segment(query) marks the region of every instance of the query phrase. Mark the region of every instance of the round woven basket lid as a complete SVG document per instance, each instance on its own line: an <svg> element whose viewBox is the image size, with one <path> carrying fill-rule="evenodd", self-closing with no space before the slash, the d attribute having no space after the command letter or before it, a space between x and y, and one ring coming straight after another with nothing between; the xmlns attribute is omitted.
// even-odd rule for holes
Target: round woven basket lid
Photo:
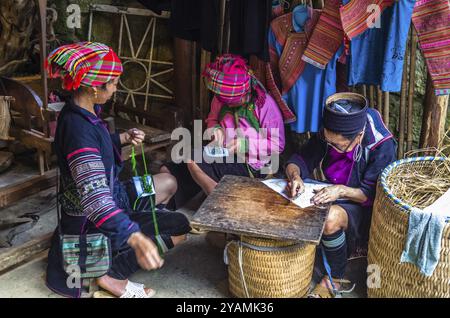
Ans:
<svg viewBox="0 0 450 318"><path fill-rule="evenodd" d="M360 105L362 109L366 107L368 105L368 101L366 97L363 95L357 93L349 92L343 92L341 93L336 93L328 97L325 104L327 106L334 102L341 100L348 100L348 101L356 103Z"/></svg>

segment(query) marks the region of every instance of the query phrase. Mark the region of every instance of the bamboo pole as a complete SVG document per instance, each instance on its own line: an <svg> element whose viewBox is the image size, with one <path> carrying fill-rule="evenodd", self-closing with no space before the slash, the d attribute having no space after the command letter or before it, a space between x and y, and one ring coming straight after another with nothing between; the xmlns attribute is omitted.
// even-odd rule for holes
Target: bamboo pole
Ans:
<svg viewBox="0 0 450 318"><path fill-rule="evenodd" d="M383 109L382 100L383 94L381 90L380 86L377 86L377 110L381 113L383 113Z"/></svg>
<svg viewBox="0 0 450 318"><path fill-rule="evenodd" d="M409 50L406 50L405 55L404 61L405 61L403 69L402 81L401 92L400 102L399 115L399 137L398 154L398 158L403 158L404 154L405 144L405 135L406 113L407 94L408 90L408 74L407 69L408 71Z"/></svg>
<svg viewBox="0 0 450 318"><path fill-rule="evenodd" d="M390 103L390 96L389 92L384 92L384 99L383 116L383 120L386 126L389 127L389 121Z"/></svg>
<svg viewBox="0 0 450 318"><path fill-rule="evenodd" d="M374 87L375 86L371 85L369 87L369 102L371 107L374 107L375 106L374 101Z"/></svg>
<svg viewBox="0 0 450 318"><path fill-rule="evenodd" d="M414 125L413 118L414 99L415 81L416 64L417 44L417 35L414 27L412 27L411 38L411 42L410 65L409 82L408 105L408 113L407 136L407 151L411 151L413 147L413 123Z"/></svg>

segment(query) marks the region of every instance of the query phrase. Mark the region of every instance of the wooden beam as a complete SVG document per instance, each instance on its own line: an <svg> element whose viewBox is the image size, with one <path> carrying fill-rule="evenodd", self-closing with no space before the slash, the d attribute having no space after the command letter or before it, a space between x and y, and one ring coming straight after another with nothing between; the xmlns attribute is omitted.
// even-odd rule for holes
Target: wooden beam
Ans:
<svg viewBox="0 0 450 318"><path fill-rule="evenodd" d="M26 196L36 193L49 188L56 184L56 169L54 169L46 172L42 175L32 177L24 181L17 182L5 187L0 189L0 208L4 207L13 203L21 199Z"/></svg>
<svg viewBox="0 0 450 318"><path fill-rule="evenodd" d="M437 96L436 97L435 92L429 73L428 75L424 109L420 143L420 148L440 147L439 146L445 134L445 121L447 113L449 99L449 95Z"/></svg>
<svg viewBox="0 0 450 318"><path fill-rule="evenodd" d="M0 254L0 273L23 262L37 255L46 250L50 247L51 243L51 238L53 233L48 233L48 234L32 240L20 246L11 248L4 252Z"/></svg>
<svg viewBox="0 0 450 318"><path fill-rule="evenodd" d="M35 130L18 129L14 127L11 127L10 132L13 137L18 139L22 143L26 146L30 148L34 148L43 151L47 153L51 153L51 146L55 138L51 137L47 138L43 133Z"/></svg>

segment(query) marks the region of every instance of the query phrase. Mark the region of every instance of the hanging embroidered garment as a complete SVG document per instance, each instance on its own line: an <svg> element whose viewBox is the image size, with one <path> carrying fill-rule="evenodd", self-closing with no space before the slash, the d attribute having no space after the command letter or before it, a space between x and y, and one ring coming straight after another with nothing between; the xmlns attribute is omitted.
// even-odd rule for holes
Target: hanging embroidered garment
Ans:
<svg viewBox="0 0 450 318"><path fill-rule="evenodd" d="M355 36L351 38L348 77L348 85L352 86L360 84L375 85L380 85L383 91L392 92L400 92L401 86L404 59L407 41L415 0L399 0L389 7L387 2L380 3L384 8L379 21L379 28L376 24L372 29L366 24L365 31L362 26L355 23L351 27L344 25L344 29L350 30L350 34ZM366 18L367 12L367 7L363 8L355 4L356 1L344 0L344 6L341 12L343 21L348 21L347 14L351 14L355 21L362 21Z"/></svg>
<svg viewBox="0 0 450 318"><path fill-rule="evenodd" d="M435 90L436 95L445 95L450 94L450 6L448 0L422 0L416 2L412 19L415 27L418 33L420 46L425 58L429 73L431 77Z"/></svg>
<svg viewBox="0 0 450 318"><path fill-rule="evenodd" d="M266 74L267 88L277 103L283 115L284 123L288 124L296 121L297 119L295 114L286 103L278 87L282 87L282 92L287 92L303 71L305 66L305 62L298 58L302 53L307 43L307 39L311 34L320 16L320 11L310 9L310 13L307 15L307 8L303 6L297 6L292 12L281 16L273 20L271 24L271 32L275 38L274 42L278 42L281 46L286 47L283 56L280 56L274 46L269 44L269 49L270 63L266 63ZM306 32L293 32L293 19L296 19L298 25L305 25ZM269 42L271 41L269 35Z"/></svg>
<svg viewBox="0 0 450 318"><path fill-rule="evenodd" d="M343 5L340 9L341 20L343 29L346 35L350 40L363 33L368 29L369 29L372 22L379 18L382 12L393 4L395 0L344 0Z"/></svg>
<svg viewBox="0 0 450 318"><path fill-rule="evenodd" d="M272 22L269 32L269 51L271 59L271 68L273 72L273 82L278 83L281 88L281 99L296 115L296 120L291 123L291 129L297 133L316 132L320 129L324 99L330 95L336 92L336 70L337 58L342 54L343 49L338 50L325 69L320 69L303 61L301 57L320 16L321 12L301 5L294 8L292 13L279 17ZM270 92L274 85L268 85Z"/></svg>
<svg viewBox="0 0 450 318"><path fill-rule="evenodd" d="M339 8L343 0L326 0L323 11L317 24L302 58L302 60L315 66L321 69L325 69L328 63L336 53L343 41L344 35L340 18Z"/></svg>

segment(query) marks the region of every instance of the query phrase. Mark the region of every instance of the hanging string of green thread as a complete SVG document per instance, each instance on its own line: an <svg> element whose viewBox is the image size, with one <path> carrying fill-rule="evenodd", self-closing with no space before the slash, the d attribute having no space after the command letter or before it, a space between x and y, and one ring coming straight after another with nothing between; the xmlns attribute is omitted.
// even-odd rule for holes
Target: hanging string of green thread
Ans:
<svg viewBox="0 0 450 318"><path fill-rule="evenodd" d="M138 201L143 198L143 194L154 192L153 186L149 182L147 177L150 176L150 180L152 180L151 176L148 172L145 155L143 142L141 145L142 157L143 161L145 174L141 179L143 183L144 191L142 194L137 197L133 205L133 210L136 210L136 206ZM154 224L156 241L159 253L162 257L163 251L161 245L158 239L160 235L159 232L158 221L157 223L155 203L153 199L153 195L150 195L149 198L151 206L153 222ZM138 177L136 155L134 146L132 146L131 157L131 161L132 169L134 176Z"/></svg>

